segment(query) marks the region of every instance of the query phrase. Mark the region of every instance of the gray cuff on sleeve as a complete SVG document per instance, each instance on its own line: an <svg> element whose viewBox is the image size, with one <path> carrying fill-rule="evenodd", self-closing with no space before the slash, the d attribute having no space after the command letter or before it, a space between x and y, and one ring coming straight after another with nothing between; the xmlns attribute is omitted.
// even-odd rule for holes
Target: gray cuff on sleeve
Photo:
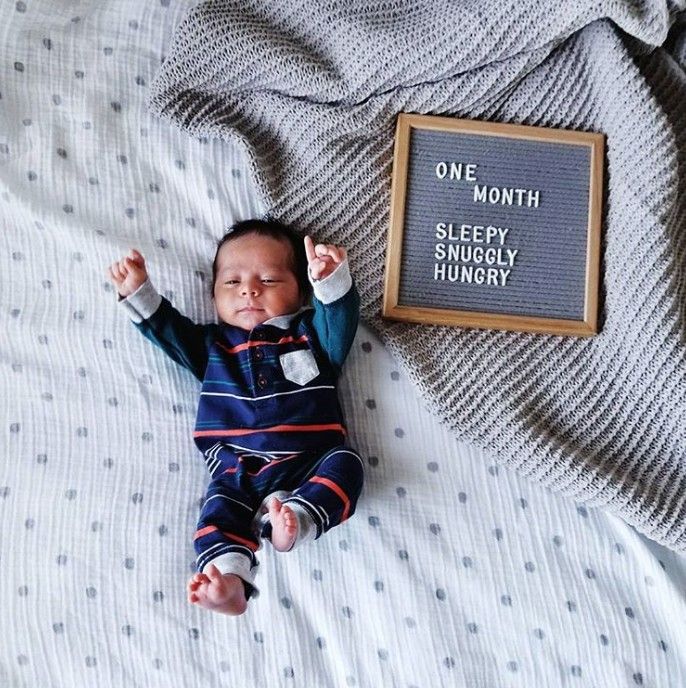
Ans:
<svg viewBox="0 0 686 688"><path fill-rule="evenodd" d="M133 322L138 323L149 318L154 314L161 304L162 298L156 291L148 278L138 289L127 297L120 300L119 303L129 316Z"/></svg>
<svg viewBox="0 0 686 688"><path fill-rule="evenodd" d="M308 276L313 288L315 297L324 304L328 304L337 300L346 294L350 289L352 285L352 278L349 268L347 257L329 276L322 280L314 280L311 276L308 269Z"/></svg>

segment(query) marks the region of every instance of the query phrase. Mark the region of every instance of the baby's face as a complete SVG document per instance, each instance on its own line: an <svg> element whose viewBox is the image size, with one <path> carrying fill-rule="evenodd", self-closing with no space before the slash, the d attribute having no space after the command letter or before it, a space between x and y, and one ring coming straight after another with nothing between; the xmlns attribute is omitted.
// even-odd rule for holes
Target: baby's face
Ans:
<svg viewBox="0 0 686 688"><path fill-rule="evenodd" d="M249 330L273 317L295 312L301 307L302 301L296 277L292 270L292 248L287 242L255 234L247 234L223 244L219 250L214 291L215 304L218 316L225 323Z"/></svg>

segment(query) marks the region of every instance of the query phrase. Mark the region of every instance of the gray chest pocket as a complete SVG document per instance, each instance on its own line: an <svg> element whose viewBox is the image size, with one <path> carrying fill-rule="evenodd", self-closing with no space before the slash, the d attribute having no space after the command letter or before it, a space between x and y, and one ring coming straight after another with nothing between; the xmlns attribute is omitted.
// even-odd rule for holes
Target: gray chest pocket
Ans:
<svg viewBox="0 0 686 688"><path fill-rule="evenodd" d="M285 378L301 386L306 384L319 375L319 370L314 356L310 350L299 350L286 353L279 356L279 358Z"/></svg>

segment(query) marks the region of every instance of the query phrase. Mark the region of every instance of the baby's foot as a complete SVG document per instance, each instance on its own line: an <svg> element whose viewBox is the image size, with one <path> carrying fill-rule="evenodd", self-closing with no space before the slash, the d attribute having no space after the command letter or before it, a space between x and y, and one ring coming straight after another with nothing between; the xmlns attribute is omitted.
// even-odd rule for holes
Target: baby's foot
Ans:
<svg viewBox="0 0 686 688"><path fill-rule="evenodd" d="M269 504L269 517L272 527L271 542L275 549L279 551L289 551L293 546L297 537L298 531L298 525L297 518L293 511L287 506L282 504L278 498L274 497Z"/></svg>
<svg viewBox="0 0 686 688"><path fill-rule="evenodd" d="M211 564L207 570L207 575L203 573L196 573L190 580L187 586L189 602L217 612L233 615L243 614L246 610L247 606L242 579L234 574L221 574L215 565Z"/></svg>

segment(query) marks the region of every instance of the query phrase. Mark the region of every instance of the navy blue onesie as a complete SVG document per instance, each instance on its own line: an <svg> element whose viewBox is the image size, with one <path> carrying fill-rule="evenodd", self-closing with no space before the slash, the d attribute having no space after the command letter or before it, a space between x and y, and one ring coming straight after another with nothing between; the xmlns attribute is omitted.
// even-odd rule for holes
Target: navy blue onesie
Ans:
<svg viewBox="0 0 686 688"><path fill-rule="evenodd" d="M270 537L271 526L265 516L267 500L275 494L295 512L299 525L298 543L315 538L353 515L363 482L363 465L359 454L350 447L335 384L352 343L359 319L359 297L345 261L327 279L312 282L314 290L313 306L270 319L249 331L225 323L198 325L179 313L168 300L158 294L149 281L121 302L138 329L176 362L190 370L202 383L194 436L212 478L201 512L194 540L199 572L214 563L222 573L235 573L245 581L247 594L256 593L254 582L260 538Z"/></svg>

